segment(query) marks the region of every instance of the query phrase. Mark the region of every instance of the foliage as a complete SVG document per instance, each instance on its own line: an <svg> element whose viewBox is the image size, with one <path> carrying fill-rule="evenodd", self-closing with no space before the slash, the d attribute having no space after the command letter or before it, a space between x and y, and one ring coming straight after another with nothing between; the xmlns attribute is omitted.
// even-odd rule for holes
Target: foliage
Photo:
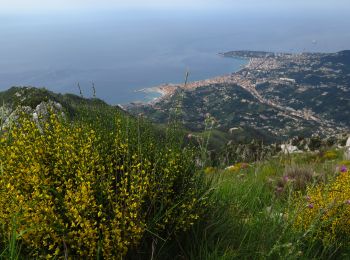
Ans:
<svg viewBox="0 0 350 260"><path fill-rule="evenodd" d="M309 167L297 165L293 165L286 167L286 168L282 177L278 179L275 190L278 195L284 194L292 189L292 191L305 191L306 188L308 184L313 184L311 183L316 182L316 175L313 169Z"/></svg>
<svg viewBox="0 0 350 260"><path fill-rule="evenodd" d="M233 174L228 170L219 170L214 174L208 174L207 178L211 181L211 186L214 191L205 216L191 228L191 232L182 237L180 247L166 248L168 258L187 259L320 259L339 258L348 259L349 255L348 247L339 240L334 241L330 246L326 247L317 241L306 239L310 231L296 229L294 225L297 216L301 209L295 199L296 194L301 194L304 203L303 208L307 206L305 198L306 186L323 185L334 180L334 170L340 157L340 151L336 160L329 160L318 162L310 159L309 153L304 153L289 155L283 155L260 162L250 163L248 168L244 169L245 174ZM289 177L283 196L279 196L275 190L277 182L287 176ZM242 167L234 167L238 169Z"/></svg>
<svg viewBox="0 0 350 260"><path fill-rule="evenodd" d="M242 161L249 162L253 162L258 161L265 160L276 154L281 149L276 145L267 145L260 141L254 140L248 143L237 143L229 142L223 150L222 153L221 160L227 164L237 163Z"/></svg>
<svg viewBox="0 0 350 260"><path fill-rule="evenodd" d="M217 172L217 169L213 167L207 167L204 169L204 173L208 175L213 174Z"/></svg>
<svg viewBox="0 0 350 260"><path fill-rule="evenodd" d="M300 196L296 199L296 203L301 208L295 220L295 228L300 229L307 233L309 239L322 242L326 247L335 243L339 243L346 247L350 246L347 238L350 234L349 224L350 212L350 176L347 167L343 166L339 168L340 173L335 180L327 184L308 187L307 196Z"/></svg>
<svg viewBox="0 0 350 260"><path fill-rule="evenodd" d="M119 258L134 250L143 241L150 238L149 233L157 237L165 236L170 237L189 228L198 218L205 203L200 190L200 176L195 175L194 151L172 142L158 140L151 128L138 120L134 120L116 113L114 128L102 130L88 122L73 122L62 118L51 112L49 118L36 121L24 113L10 131L4 131L0 137L0 163L1 167L0 184L0 222L3 228L1 236L1 243L5 248L7 238L14 234L22 234L16 238L23 245L22 253L34 257L92 257Z"/></svg>
<svg viewBox="0 0 350 260"><path fill-rule="evenodd" d="M336 152L334 151L327 151L323 154L322 159L325 160L333 160L337 158L338 156Z"/></svg>

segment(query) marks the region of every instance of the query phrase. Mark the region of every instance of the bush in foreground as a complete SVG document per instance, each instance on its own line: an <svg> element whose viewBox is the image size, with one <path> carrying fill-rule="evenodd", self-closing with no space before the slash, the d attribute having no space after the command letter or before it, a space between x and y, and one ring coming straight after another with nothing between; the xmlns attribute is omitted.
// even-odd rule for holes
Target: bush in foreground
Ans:
<svg viewBox="0 0 350 260"><path fill-rule="evenodd" d="M15 234L21 244L23 253L35 257L56 257L61 258L69 256L86 257L120 258L139 245L142 240L150 236L145 234L152 234L158 237L167 236L188 229L198 217L205 201L200 198L199 177L195 175L194 152L173 142L159 141L150 129L140 123L120 115L116 115L115 130L98 132L89 124L68 122L52 113L47 120L36 121L26 115L21 116L15 126L0 135L0 224L2 228L1 239L2 246L6 246L9 237Z"/></svg>
<svg viewBox="0 0 350 260"><path fill-rule="evenodd" d="M321 242L325 248L332 246L336 244L343 248L350 248L350 246L348 238L350 234L349 217L350 219L350 174L346 166L343 165L339 167L339 175L332 181L326 184L321 184L308 188L306 196L302 195L297 199L296 204L300 208L297 212L294 227L305 232L305 237L314 242Z"/></svg>

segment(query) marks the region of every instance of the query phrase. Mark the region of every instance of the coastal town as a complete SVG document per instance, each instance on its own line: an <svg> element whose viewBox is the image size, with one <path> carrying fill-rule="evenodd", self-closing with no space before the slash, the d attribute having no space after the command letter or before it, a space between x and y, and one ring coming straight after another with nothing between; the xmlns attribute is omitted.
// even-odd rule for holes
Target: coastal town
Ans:
<svg viewBox="0 0 350 260"><path fill-rule="evenodd" d="M303 129L314 128L315 133L335 133L349 128L346 120L336 123L333 116L328 115L327 109L321 109L323 100L335 98L348 106L350 102L349 72L346 64L348 52L333 53L329 54L323 53L278 53L243 51L234 51L219 54L224 58L234 58L247 59L247 64L238 71L230 74L219 76L209 79L179 84L164 84L147 90L162 93L161 97L148 104L136 104L147 112L151 111L159 113L167 113L171 104L172 97L180 91L185 91L187 95L195 99L196 94L201 95L201 89L211 89L217 93L226 91L220 106L226 101L234 99L235 93L239 89L243 89L251 95L252 99L242 98L234 102L263 105L270 110L274 110L265 115L264 112L256 114L248 109L242 116L239 125L234 121L222 120L221 115L217 118L221 127L230 129L238 126L249 127L266 131L274 135L287 135L291 131L303 132ZM200 111L204 114L211 114L210 105L204 102L201 106L192 110ZM276 128L270 120L285 122ZM186 111L190 114L192 109L188 107ZM226 109L229 104L224 104ZM337 108L333 111L342 110ZM312 92L315 96L310 96ZM132 105L129 110L133 110Z"/></svg>

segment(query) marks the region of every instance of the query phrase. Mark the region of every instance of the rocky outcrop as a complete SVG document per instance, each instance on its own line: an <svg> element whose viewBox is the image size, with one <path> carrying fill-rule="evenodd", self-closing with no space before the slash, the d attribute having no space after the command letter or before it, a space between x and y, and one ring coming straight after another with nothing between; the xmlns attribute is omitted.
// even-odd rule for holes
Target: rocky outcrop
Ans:
<svg viewBox="0 0 350 260"><path fill-rule="evenodd" d="M62 106L60 103L49 100L50 101L44 101L39 104L33 109L28 106L19 106L14 109L5 105L0 108L0 129L2 130L8 128L17 121L18 117L23 113L24 113L32 117L33 119L38 125L40 128L40 123L42 120L46 120L50 113L51 112L58 114L65 117Z"/></svg>
<svg viewBox="0 0 350 260"><path fill-rule="evenodd" d="M282 153L287 154L289 154L301 152L298 148L299 147L294 146L290 144L282 144L281 147Z"/></svg>
<svg viewBox="0 0 350 260"><path fill-rule="evenodd" d="M347 140L345 148L344 156L346 160L350 160L350 136Z"/></svg>

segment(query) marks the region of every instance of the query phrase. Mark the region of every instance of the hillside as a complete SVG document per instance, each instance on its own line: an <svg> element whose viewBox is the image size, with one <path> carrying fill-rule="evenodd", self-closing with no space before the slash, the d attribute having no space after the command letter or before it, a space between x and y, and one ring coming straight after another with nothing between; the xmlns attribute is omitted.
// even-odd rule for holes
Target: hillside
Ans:
<svg viewBox="0 0 350 260"><path fill-rule="evenodd" d="M307 259L335 257L348 260L350 246L347 237L350 228L345 224L349 217L349 196L350 138L341 144L329 139L292 140L291 145L308 146L312 151L292 153L279 152L278 146L254 142L244 145L228 147L225 142L239 133L238 141L245 141L243 137L255 136L261 133L236 129L227 134L211 128L213 121L205 119L206 131L197 135L185 133L176 121L161 129L139 117L134 117L98 99L87 99L70 94L64 95L54 93L45 89L15 87L0 93L2 104L0 116L0 221L0 259L45 258L50 259L79 258L116 259ZM222 92L222 87L201 88L183 93L182 106L200 105L198 98L192 97L191 103L184 102L194 93L216 98L214 91ZM236 85L225 92L253 102L255 96ZM208 150L212 144L222 148L220 156ZM267 105L260 104L249 107L258 111L268 110ZM247 108L235 102L235 111L242 113ZM210 109L216 109L219 104L213 103ZM180 116L180 112L175 110L175 116ZM323 219L318 217L327 211Z"/></svg>
<svg viewBox="0 0 350 260"><path fill-rule="evenodd" d="M227 58L236 57L249 59L249 64L238 72L208 80L190 83L183 85L169 85L167 89L168 94L161 99L150 104L128 106L128 110L132 113L143 113L153 121L163 123L167 121L171 112L176 108L181 111L181 116L185 125L192 131L203 131L205 127L205 118L209 116L215 119L217 129L225 133L238 130L245 132L255 133L255 137L270 141L285 140L295 136L306 136L316 135L325 136L348 131L350 127L350 71L350 51L344 51L336 53L305 53L301 54L273 53L246 51L236 51L220 54Z"/></svg>
<svg viewBox="0 0 350 260"><path fill-rule="evenodd" d="M59 103L65 111L68 116L72 118L77 117L82 113L84 109L90 109L97 106L107 109L111 109L117 111L123 111L118 107L114 107L109 105L102 100L97 98L86 98L72 94L65 94L55 93L45 88L27 87L13 87L5 91L0 92L0 100L1 104L13 109L19 106L29 107L34 110L40 103L50 101Z"/></svg>

